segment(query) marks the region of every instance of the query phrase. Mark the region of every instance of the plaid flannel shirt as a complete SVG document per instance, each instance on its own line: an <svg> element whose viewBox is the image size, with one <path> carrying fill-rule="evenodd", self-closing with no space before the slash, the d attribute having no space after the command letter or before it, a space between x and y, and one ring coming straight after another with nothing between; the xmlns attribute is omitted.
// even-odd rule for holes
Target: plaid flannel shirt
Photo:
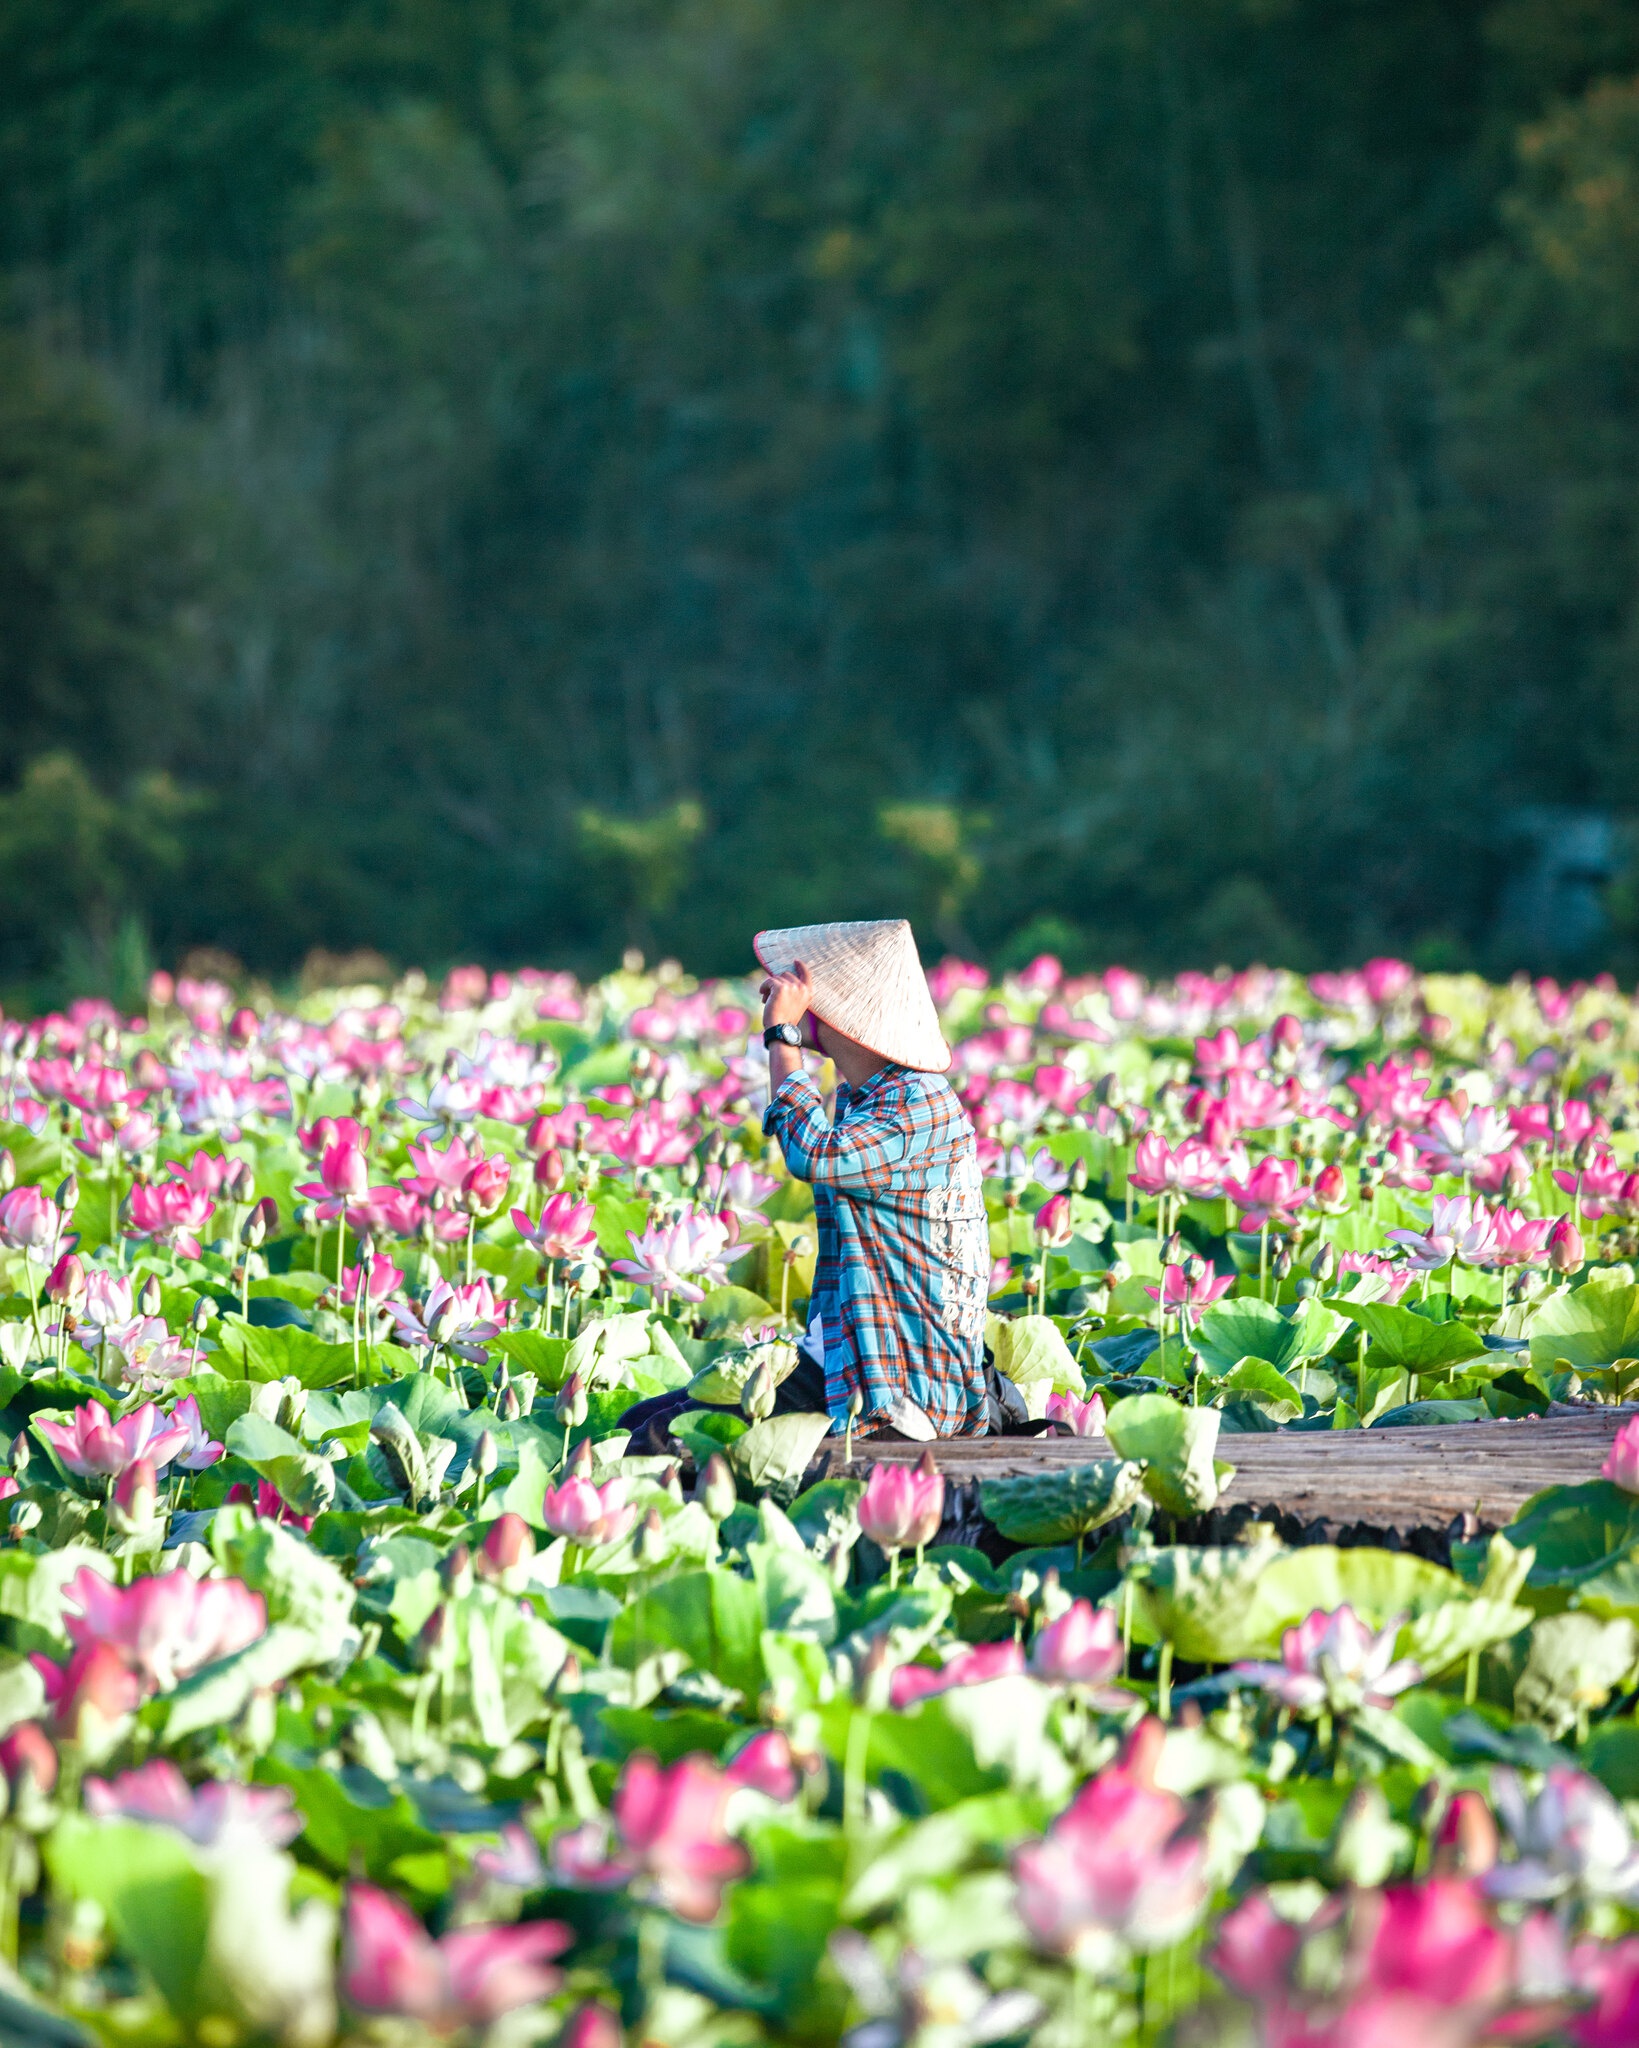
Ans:
<svg viewBox="0 0 1639 2048"><path fill-rule="evenodd" d="M827 1407L840 1428L855 1389L863 1395L862 1432L884 1425L887 1411L905 1397L924 1409L941 1437L975 1433L985 1428L984 1330L990 1268L988 1224L972 1126L944 1077L889 1064L856 1090L838 1086L833 1123L826 1123L817 1085L801 1070L780 1084L765 1113L764 1130L776 1136L790 1172L814 1186L818 1248L812 1306L823 1319Z"/></svg>

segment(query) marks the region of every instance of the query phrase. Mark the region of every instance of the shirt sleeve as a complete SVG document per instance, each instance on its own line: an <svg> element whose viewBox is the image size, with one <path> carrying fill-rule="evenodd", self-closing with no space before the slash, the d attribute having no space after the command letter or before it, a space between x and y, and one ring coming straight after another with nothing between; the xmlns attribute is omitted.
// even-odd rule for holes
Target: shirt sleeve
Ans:
<svg viewBox="0 0 1639 2048"><path fill-rule="evenodd" d="M789 1171L798 1179L848 1192L870 1192L908 1155L911 1136L901 1107L851 1113L836 1125L826 1123L819 1091L809 1076L800 1071L787 1078L775 1092L765 1113L764 1130L777 1138Z"/></svg>

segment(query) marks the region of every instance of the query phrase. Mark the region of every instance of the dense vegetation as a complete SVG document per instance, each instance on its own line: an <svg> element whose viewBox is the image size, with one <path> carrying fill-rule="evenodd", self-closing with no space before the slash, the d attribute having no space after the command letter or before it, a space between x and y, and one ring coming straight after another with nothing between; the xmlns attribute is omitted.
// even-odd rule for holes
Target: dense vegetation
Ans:
<svg viewBox="0 0 1639 2048"><path fill-rule="evenodd" d="M89 999L0 1037L0 2032L25 2048L729 2048L1501 2048L1634 2048L1639 2015L1639 1419L1611 1412L1639 1373L1639 1008L1608 986L1490 985L1377 958L1359 973L1067 977L1045 957L998 985L958 960L931 976L977 1137L994 1255L986 1336L1040 1435L960 1493L923 1451L783 1406L813 1274L813 1197L759 1130L767 1078L744 984L466 968L254 1009L223 984L156 975L143 1016ZM1409 1533L1309 1523L1260 1492L1253 1443L1446 1442L1495 1501L1495 1417L1516 1446L1555 1431L1570 1469L1495 1530L1472 1513Z"/></svg>
<svg viewBox="0 0 1639 2048"><path fill-rule="evenodd" d="M278 971L315 946L606 959L630 940L735 967L757 922L913 907L926 933L1085 958L1326 961L1399 942L1432 964L1522 964L1502 902L1533 804L1623 811L1639 765L1634 659L1639 10L1615 0L300 0L14 0L0 19L0 682L7 710L0 840L0 979L136 992L145 955L210 942ZM1637 928L1620 886L1598 962L1625 966Z"/></svg>

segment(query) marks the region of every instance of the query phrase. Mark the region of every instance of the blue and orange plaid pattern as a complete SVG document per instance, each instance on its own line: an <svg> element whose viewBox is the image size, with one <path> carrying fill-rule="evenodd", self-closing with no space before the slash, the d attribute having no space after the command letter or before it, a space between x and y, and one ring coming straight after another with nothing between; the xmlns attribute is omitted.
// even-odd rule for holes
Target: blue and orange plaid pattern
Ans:
<svg viewBox="0 0 1639 2048"><path fill-rule="evenodd" d="M790 1172L814 1186L818 1242L813 1308L822 1316L827 1407L840 1428L854 1389L863 1395L862 1433L885 1426L889 1409L905 1397L923 1409L941 1437L971 1434L985 1429L984 1330L990 1266L988 1224L972 1128L953 1089L941 1076L889 1064L854 1091L839 1085L829 1125L813 1079L799 1071L779 1086L765 1114L764 1129L776 1136Z"/></svg>

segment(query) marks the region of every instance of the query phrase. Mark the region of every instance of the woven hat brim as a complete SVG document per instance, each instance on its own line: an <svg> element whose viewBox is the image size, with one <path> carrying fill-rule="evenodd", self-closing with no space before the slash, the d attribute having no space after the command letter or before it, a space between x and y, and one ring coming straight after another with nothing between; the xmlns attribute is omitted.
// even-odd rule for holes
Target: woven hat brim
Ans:
<svg viewBox="0 0 1639 2048"><path fill-rule="evenodd" d="M954 1060L944 1036L907 920L872 920L764 930L755 936L752 948L765 969L784 973L801 958L813 982L812 1010L823 1022L881 1056L914 1070L944 1073Z"/></svg>

